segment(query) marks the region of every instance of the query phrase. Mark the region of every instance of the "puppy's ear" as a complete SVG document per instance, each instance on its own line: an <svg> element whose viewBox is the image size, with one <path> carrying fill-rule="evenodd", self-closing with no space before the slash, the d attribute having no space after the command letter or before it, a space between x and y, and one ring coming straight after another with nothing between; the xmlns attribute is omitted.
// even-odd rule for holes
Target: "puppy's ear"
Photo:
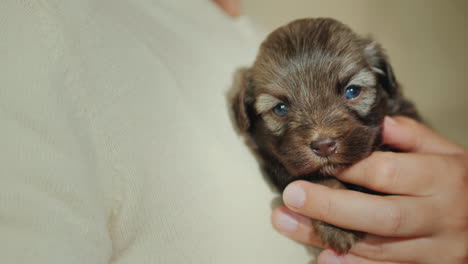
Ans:
<svg viewBox="0 0 468 264"><path fill-rule="evenodd" d="M379 76L378 81L383 88L387 95L387 115L404 115L412 118L416 120L422 120L415 107L411 102L404 98L394 74L392 67L389 62L387 57L379 44L372 40L365 40L364 53L369 64L374 72Z"/></svg>
<svg viewBox="0 0 468 264"><path fill-rule="evenodd" d="M236 128L240 134L247 134L250 127L251 122L249 112L249 104L252 100L251 95L251 74L249 68L242 68L236 71L234 78L233 86L228 96L229 103L231 110L233 122Z"/></svg>
<svg viewBox="0 0 468 264"><path fill-rule="evenodd" d="M390 100L395 99L400 96L400 92L399 85L395 77L392 67L389 62L387 57L384 52L381 46L375 41L370 39L365 41L364 54L369 64L374 72L376 72L379 77L378 80L380 84L388 94Z"/></svg>

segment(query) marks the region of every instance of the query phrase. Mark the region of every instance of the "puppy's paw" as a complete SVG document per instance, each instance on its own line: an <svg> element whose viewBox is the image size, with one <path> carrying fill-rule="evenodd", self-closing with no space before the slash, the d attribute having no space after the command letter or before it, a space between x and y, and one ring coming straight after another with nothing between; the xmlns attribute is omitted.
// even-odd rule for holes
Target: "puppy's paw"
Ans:
<svg viewBox="0 0 468 264"><path fill-rule="evenodd" d="M340 228L321 221L317 221L314 226L317 232L318 233L323 244L328 246L340 254L348 252L355 243L357 241L364 235L360 232L354 231Z"/></svg>

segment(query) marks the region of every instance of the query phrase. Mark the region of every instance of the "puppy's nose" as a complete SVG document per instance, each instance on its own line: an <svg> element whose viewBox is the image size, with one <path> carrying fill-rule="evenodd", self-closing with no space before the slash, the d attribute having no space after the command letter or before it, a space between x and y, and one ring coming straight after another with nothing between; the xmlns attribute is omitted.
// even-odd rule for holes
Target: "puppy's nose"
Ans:
<svg viewBox="0 0 468 264"><path fill-rule="evenodd" d="M335 140L330 138L325 138L327 139L320 139L311 143L311 148L313 152L317 155L321 157L327 157L331 155L336 152L337 146L337 144Z"/></svg>

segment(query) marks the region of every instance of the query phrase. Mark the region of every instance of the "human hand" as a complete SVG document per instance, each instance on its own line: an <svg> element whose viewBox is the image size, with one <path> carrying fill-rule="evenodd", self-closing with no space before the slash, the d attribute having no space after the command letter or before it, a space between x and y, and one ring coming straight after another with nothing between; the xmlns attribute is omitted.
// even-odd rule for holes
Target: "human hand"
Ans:
<svg viewBox="0 0 468 264"><path fill-rule="evenodd" d="M347 169L337 176L341 180L363 186L373 190L393 195L385 196L378 196L347 190L338 190L304 181L293 182L285 190L282 197L286 205L275 210L272 215L273 226L281 233L302 243L323 247L313 229L310 218L321 220L345 228L366 232L368 235L354 245L348 253L339 256L330 249L323 250L318 259L318 264L355 264L411 263L418 264L468 264L468 152L461 147L438 135L426 127L410 119L402 117L385 118L383 135L384 143L407 153L376 152L367 158Z"/></svg>

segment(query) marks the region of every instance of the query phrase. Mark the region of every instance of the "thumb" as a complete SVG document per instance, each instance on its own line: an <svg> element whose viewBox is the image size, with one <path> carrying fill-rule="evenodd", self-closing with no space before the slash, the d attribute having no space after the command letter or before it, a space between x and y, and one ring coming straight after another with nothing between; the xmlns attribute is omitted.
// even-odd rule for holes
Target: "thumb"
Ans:
<svg viewBox="0 0 468 264"><path fill-rule="evenodd" d="M422 124L410 118L400 116L394 117L390 117L386 116L384 121L383 138L384 143L390 146L403 151L410 152L430 153L451 154L459 153L464 151L463 148L449 140L441 136Z"/></svg>

